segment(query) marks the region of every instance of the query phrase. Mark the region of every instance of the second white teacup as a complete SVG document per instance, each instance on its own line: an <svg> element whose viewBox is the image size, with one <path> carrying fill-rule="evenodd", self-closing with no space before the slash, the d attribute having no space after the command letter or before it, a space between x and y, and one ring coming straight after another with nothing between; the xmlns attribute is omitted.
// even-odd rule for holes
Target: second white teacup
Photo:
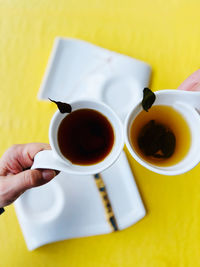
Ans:
<svg viewBox="0 0 200 267"><path fill-rule="evenodd" d="M180 161L173 165L167 166L156 166L156 164L152 164L145 160L142 156L137 153L136 149L132 145L130 133L131 133L131 127L135 119L142 110L142 99L138 104L134 106L132 110L127 116L125 122L125 142L129 151L135 160L148 169L152 171L160 174L169 175L176 175L184 173L190 170L200 162L200 117L199 113L200 107L200 92L196 92L175 90L164 90L155 92L156 99L153 106L158 105L163 105L170 106L182 115L186 122L189 128L191 135L191 140L189 149L186 155ZM182 131L182 135L184 139L184 131ZM167 117L165 119L167 122Z"/></svg>

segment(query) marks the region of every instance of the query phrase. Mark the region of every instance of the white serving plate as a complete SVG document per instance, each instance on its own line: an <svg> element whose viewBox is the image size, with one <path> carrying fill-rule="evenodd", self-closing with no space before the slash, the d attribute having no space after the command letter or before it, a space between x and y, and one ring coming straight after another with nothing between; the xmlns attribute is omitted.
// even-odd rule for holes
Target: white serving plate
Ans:
<svg viewBox="0 0 200 267"><path fill-rule="evenodd" d="M104 49L83 41L70 39L57 38L54 45L53 49L39 93L38 98L44 100L50 98L57 100L69 102L72 100L86 97L100 100L108 104L115 110L122 120L133 104L142 97L142 89L148 85L150 74L150 67L145 63L123 55ZM61 172L56 178L46 185L29 190L22 195L15 203L15 207L17 215L28 249L32 250L45 244L61 240L80 237L109 233L113 231L106 219L103 203L96 185L93 176L83 176L71 175ZM118 160L108 169L101 174L106 186L107 191L118 226L119 230L121 230L132 225L145 216L146 212L141 199L129 165L125 154L123 151Z"/></svg>
<svg viewBox="0 0 200 267"><path fill-rule="evenodd" d="M24 193L15 203L16 212L28 249L32 250L45 244L61 240L86 236L105 234L113 231L106 219L105 213L101 198L95 183L93 176L77 176L71 175L61 172L56 178L49 183L40 187L32 189ZM114 165L102 173L102 175L109 197L117 222L119 230L121 230L132 225L144 217L146 213L124 152L122 154Z"/></svg>
<svg viewBox="0 0 200 267"><path fill-rule="evenodd" d="M142 96L143 88L148 86L151 72L151 69L149 65L143 62L121 54L99 47L87 42L73 39L56 38L51 56L48 63L47 68L38 95L39 99L46 100L49 98L65 101L77 100L84 97L97 99L106 103L114 109L119 116L123 119L132 107Z"/></svg>

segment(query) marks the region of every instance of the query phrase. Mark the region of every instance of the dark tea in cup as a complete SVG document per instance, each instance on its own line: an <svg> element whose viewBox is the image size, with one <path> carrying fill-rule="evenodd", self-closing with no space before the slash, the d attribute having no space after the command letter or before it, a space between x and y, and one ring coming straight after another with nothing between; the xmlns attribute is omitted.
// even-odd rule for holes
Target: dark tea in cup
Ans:
<svg viewBox="0 0 200 267"><path fill-rule="evenodd" d="M112 126L108 119L102 114L96 110L87 108L82 108L84 109L79 109L72 112L65 117L60 124L57 135L58 141L58 145L61 152L64 157L74 164L81 165L90 165L95 164L100 162L111 152L114 142L114 131Z"/></svg>

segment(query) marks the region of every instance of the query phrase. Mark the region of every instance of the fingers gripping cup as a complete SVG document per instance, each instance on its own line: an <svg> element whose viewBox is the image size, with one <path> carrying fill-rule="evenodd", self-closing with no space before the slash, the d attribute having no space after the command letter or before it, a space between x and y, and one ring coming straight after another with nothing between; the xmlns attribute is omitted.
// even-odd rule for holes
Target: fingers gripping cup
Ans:
<svg viewBox="0 0 200 267"><path fill-rule="evenodd" d="M49 139L52 150L41 151L35 156L32 168L45 168L58 170L74 174L80 174L85 175L99 173L113 164L120 154L124 145L123 128L121 122L115 113L106 105L100 102L94 101L81 100L71 104L72 112L63 114L58 111L55 113L51 121L49 129Z"/></svg>
<svg viewBox="0 0 200 267"><path fill-rule="evenodd" d="M163 90L155 92L156 99L153 105L148 112L143 110L141 102L137 104L127 116L125 123L125 141L128 149L132 156L143 166L154 172L166 175L174 175L181 174L188 171L200 162L200 118L199 114L200 102L200 92L195 92L172 90Z"/></svg>

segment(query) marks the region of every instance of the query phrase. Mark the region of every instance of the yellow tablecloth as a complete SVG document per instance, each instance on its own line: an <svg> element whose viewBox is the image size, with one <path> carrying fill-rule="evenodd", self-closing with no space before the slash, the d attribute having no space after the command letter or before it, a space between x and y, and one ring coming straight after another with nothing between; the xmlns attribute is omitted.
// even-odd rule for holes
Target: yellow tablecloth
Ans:
<svg viewBox="0 0 200 267"><path fill-rule="evenodd" d="M28 0L0 0L0 101L0 155L14 143L20 143L41 141L48 142L48 125L55 108L53 104L38 102L36 97L38 90L54 40L55 36L65 36L83 39L104 47L148 62L153 68L152 82L151 86L152 90L175 88L191 73L200 67L200 17L199 13L200 5L199 0L93 0ZM8 207L5 214L0 217L0 267L8 267L79 266L89 267L108 266L160 267L167 266L200 266L200 165L185 175L174 177L168 177L155 174L141 167L129 156L134 174L148 212L147 216L137 224L123 231L107 235L63 241L45 246L32 252L28 252L15 214L13 206Z"/></svg>

